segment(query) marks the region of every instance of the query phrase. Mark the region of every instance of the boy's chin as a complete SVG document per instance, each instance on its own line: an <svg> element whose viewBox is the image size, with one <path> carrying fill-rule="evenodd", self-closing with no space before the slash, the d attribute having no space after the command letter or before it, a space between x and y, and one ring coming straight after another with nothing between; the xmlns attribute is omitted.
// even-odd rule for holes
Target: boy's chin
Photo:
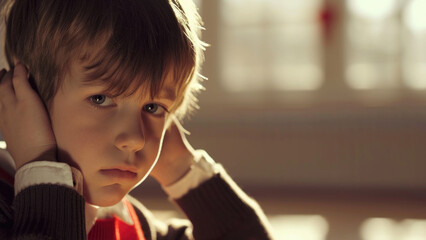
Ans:
<svg viewBox="0 0 426 240"><path fill-rule="evenodd" d="M112 193L92 194L84 194L85 202L92 205L100 207L107 207L115 205L118 203L125 197L126 193L116 192L110 192Z"/></svg>
<svg viewBox="0 0 426 240"><path fill-rule="evenodd" d="M101 207L108 207L113 206L119 203L124 197L124 195L122 198L112 199L111 198L105 199L96 199L94 200L90 199L86 199L86 203L87 203L94 206Z"/></svg>

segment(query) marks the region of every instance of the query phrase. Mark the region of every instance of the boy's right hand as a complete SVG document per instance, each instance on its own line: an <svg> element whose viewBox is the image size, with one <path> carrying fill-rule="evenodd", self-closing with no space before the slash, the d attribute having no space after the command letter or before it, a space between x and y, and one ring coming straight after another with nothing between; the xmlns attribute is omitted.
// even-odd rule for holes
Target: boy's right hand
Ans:
<svg viewBox="0 0 426 240"><path fill-rule="evenodd" d="M26 69L22 64L18 63L15 67L14 71L7 72L3 69L0 73L0 130L7 144L7 149L13 158L17 169L30 162L39 160L56 161L56 142L48 114L39 96L31 87L28 80L29 75Z"/></svg>

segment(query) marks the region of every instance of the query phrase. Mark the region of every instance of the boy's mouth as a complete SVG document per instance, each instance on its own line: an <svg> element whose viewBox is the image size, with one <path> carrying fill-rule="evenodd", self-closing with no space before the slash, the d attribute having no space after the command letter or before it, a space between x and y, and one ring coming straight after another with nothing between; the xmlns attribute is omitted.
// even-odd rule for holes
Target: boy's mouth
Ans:
<svg viewBox="0 0 426 240"><path fill-rule="evenodd" d="M137 173L129 171L125 171L117 169L104 169L99 171L104 175L108 177L114 178L127 179L132 180L136 178L137 178Z"/></svg>
<svg viewBox="0 0 426 240"><path fill-rule="evenodd" d="M116 178L133 180L133 179L137 178L137 171L134 167L126 166L117 166L115 167L114 167L106 169L101 169L100 172L101 173L106 176L109 177Z"/></svg>
<svg viewBox="0 0 426 240"><path fill-rule="evenodd" d="M101 170L105 170L116 169L123 171L127 171L131 172L136 173L138 172L138 168L134 166L130 165L122 164L124 165L121 165L113 166L101 169Z"/></svg>

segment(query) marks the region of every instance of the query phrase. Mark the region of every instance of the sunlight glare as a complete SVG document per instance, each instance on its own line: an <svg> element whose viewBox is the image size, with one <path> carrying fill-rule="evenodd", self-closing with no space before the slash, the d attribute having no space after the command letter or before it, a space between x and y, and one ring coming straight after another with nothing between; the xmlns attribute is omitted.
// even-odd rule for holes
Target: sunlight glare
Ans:
<svg viewBox="0 0 426 240"><path fill-rule="evenodd" d="M357 15L372 20L380 20L385 18L393 13L396 8L397 4L396 0L373 0L375 1L367 0L348 0L348 9Z"/></svg>
<svg viewBox="0 0 426 240"><path fill-rule="evenodd" d="M426 63L424 62L419 62L421 63L417 63L407 64L404 68L404 76L406 77L405 81L409 88L417 90L425 90L426 88Z"/></svg>
<svg viewBox="0 0 426 240"><path fill-rule="evenodd" d="M276 80L275 83L278 89L284 90L297 91L310 91L315 90L320 88L323 82L323 74L320 66L313 64L289 64L274 68L273 72Z"/></svg>
<svg viewBox="0 0 426 240"><path fill-rule="evenodd" d="M414 32L417 32L426 31L426 13L425 15L426 7L426 1L422 0L412 0L405 9L403 15L403 21L408 28Z"/></svg>
<svg viewBox="0 0 426 240"><path fill-rule="evenodd" d="M371 218L364 221L361 226L360 230L361 236L363 240L426 240L426 219L406 219L402 221L398 222L392 219L386 218Z"/></svg>
<svg viewBox="0 0 426 240"><path fill-rule="evenodd" d="M426 240L426 220L416 219L405 219L400 223L401 231L401 240Z"/></svg>
<svg viewBox="0 0 426 240"><path fill-rule="evenodd" d="M274 235L276 239L297 240L325 240L329 228L328 223L324 217L319 215L272 215L268 216L274 231Z"/></svg>
<svg viewBox="0 0 426 240"><path fill-rule="evenodd" d="M396 240L395 236L397 236L398 235L396 225L397 225L395 221L391 219L383 218L370 218L365 221L361 226L361 236L363 240Z"/></svg>
<svg viewBox="0 0 426 240"><path fill-rule="evenodd" d="M365 89L370 89L375 88L378 83L379 73L377 68L371 64L365 63L353 63L355 64L350 64L347 68L345 73L347 82L348 84L351 88L360 90Z"/></svg>

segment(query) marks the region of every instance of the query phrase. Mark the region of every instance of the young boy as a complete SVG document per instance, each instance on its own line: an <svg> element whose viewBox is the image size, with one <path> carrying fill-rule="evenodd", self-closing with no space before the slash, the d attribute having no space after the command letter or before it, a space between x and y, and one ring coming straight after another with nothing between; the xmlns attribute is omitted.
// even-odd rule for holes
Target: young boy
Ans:
<svg viewBox="0 0 426 240"><path fill-rule="evenodd" d="M270 239L266 218L257 204L242 192L221 167L202 150L194 150L186 140L179 122L196 103L194 95L200 89L199 72L204 44L199 39L200 21L193 2L184 0L36 0L15 0L8 2L4 10L6 26L5 51L11 70L0 72L0 130L7 144L8 155L2 152L0 162L0 190L0 239L255 239ZM155 178L169 195L185 213L190 221L174 220L167 224L159 222L142 204L128 195L130 190L141 183L149 174ZM10 172L15 178L8 177L6 169L15 169Z"/></svg>

